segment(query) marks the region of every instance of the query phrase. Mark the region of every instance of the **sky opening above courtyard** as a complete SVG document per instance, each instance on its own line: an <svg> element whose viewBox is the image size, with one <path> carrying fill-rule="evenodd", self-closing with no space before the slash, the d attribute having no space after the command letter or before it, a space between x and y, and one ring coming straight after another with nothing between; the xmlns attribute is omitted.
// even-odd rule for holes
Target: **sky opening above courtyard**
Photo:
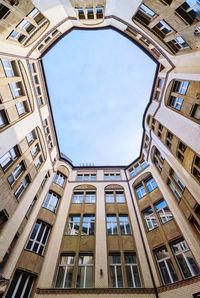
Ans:
<svg viewBox="0 0 200 298"><path fill-rule="evenodd" d="M75 165L91 163L95 165L127 165L139 156L143 130L142 125L143 115L150 98L156 67L156 63L138 47L125 37L113 30L73 30L56 44L43 58L43 62L58 139L61 152L68 156Z"/></svg>

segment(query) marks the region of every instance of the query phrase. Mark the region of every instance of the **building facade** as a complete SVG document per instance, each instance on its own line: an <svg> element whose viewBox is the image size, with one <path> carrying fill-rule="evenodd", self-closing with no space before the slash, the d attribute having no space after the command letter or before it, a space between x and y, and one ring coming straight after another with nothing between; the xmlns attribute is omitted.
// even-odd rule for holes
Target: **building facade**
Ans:
<svg viewBox="0 0 200 298"><path fill-rule="evenodd" d="M0 219L0 296L6 298L96 297L161 298L171 297L182 298L200 297L200 115L200 0L143 0L85 0L0 0ZM128 166L75 166L65 155L60 152L46 83L43 70L42 58L55 42L75 28L90 29L113 28L139 46L158 64L150 101L144 113L143 123L144 131L139 158Z"/></svg>

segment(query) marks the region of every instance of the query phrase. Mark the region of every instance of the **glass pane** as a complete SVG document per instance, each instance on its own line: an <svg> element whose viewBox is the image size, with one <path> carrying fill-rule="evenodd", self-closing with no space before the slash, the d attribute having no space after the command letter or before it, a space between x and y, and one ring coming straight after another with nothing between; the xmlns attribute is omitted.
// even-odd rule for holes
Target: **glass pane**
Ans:
<svg viewBox="0 0 200 298"><path fill-rule="evenodd" d="M73 267L67 267L67 270L65 280L64 287L67 288L71 288L72 286L73 271Z"/></svg>
<svg viewBox="0 0 200 298"><path fill-rule="evenodd" d="M78 271L77 278L76 287L79 288L83 288L84 286L84 275L85 267L78 267Z"/></svg>
<svg viewBox="0 0 200 298"><path fill-rule="evenodd" d="M160 270L163 278L164 283L166 284L171 283L171 281L170 276L165 263L164 261L160 262L159 263Z"/></svg>
<svg viewBox="0 0 200 298"><path fill-rule="evenodd" d="M65 270L65 267L59 267L57 278L56 283L56 287L62 288L63 286L63 282Z"/></svg>
<svg viewBox="0 0 200 298"><path fill-rule="evenodd" d="M89 288L93 287L93 268L92 266L88 266L86 269L86 278L85 287Z"/></svg>
<svg viewBox="0 0 200 298"><path fill-rule="evenodd" d="M123 287L123 283L122 274L121 266L117 266L117 274L118 288L119 288Z"/></svg>
<svg viewBox="0 0 200 298"><path fill-rule="evenodd" d="M135 287L141 287L141 283L139 274L138 267L136 266L132 266L134 278L135 283Z"/></svg>

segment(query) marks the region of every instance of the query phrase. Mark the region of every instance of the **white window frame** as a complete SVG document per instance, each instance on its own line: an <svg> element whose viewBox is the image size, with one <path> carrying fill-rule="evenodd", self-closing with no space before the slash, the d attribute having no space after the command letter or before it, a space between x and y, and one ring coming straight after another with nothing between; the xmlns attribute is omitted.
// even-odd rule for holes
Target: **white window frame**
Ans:
<svg viewBox="0 0 200 298"><path fill-rule="evenodd" d="M107 235L117 235L119 234L119 230L118 226L117 217L116 215L109 215L109 213L106 217L106 223ZM111 233L108 233L109 228L111 231ZM114 233L115 227L116 229L116 233ZM112 216L112 219L113 220L108 220L111 219ZM113 219L114 217L115 219L114 221Z"/></svg>
<svg viewBox="0 0 200 298"><path fill-rule="evenodd" d="M92 192L91 190L91 194L88 190L85 194L84 198L85 204L95 204L96 202L96 192ZM86 197L88 201L86 203Z"/></svg>
<svg viewBox="0 0 200 298"><path fill-rule="evenodd" d="M122 279L122 284L123 282L123 277L122 268L121 255L119 254L116 255L120 257L120 263L109 263L109 267L111 271L112 266L114 268L115 284L115 288L122 288L118 286L120 285L119 284L117 272L117 267L120 267L121 271ZM115 254L111 254L108 256L112 256Z"/></svg>
<svg viewBox="0 0 200 298"><path fill-rule="evenodd" d="M152 192L153 191L158 187L156 182L154 178L153 177L145 181L146 186L148 190L148 192Z"/></svg>
<svg viewBox="0 0 200 298"><path fill-rule="evenodd" d="M146 226L147 230L149 231L153 230L158 227L158 224L154 213L152 208L151 207L147 208L147 209L143 211L143 216ZM145 215L145 212L147 212L147 210L151 210L151 213L147 215Z"/></svg>
<svg viewBox="0 0 200 298"><path fill-rule="evenodd" d="M60 262L58 268L56 282L57 284L58 274L59 276L59 271L61 267L64 269L64 273L62 282L62 286L60 287L55 287L58 288L72 288L70 287L65 287L66 277L68 272L68 268L69 269L73 268L73 272L74 272L75 264L75 256L70 254L62 254L60 258ZM62 262L62 257L67 257L65 256L70 257L74 258L73 259L73 263L70 262L70 258L69 261L67 258L67 262L64 266Z"/></svg>
<svg viewBox="0 0 200 298"><path fill-rule="evenodd" d="M53 212L54 213L56 213L58 206L60 198L60 196L50 191L49 191L43 203L42 207Z"/></svg>
<svg viewBox="0 0 200 298"><path fill-rule="evenodd" d="M82 204L83 202L84 193L82 192L76 192L78 193L74 192L72 196L72 204Z"/></svg>
<svg viewBox="0 0 200 298"><path fill-rule="evenodd" d="M54 183L58 184L59 186L63 187L65 183L65 176L59 172L58 171L55 175L54 179Z"/></svg>
<svg viewBox="0 0 200 298"><path fill-rule="evenodd" d="M83 256L89 256L86 254L80 254L79 256L78 265L77 271L78 273L78 270L81 266L82 267L84 268L84 272L83 276L84 274L83 281L83 287L81 288L89 288L87 287L86 286L87 272L87 268L90 267L92 267L93 269L94 265L94 257L93 255L94 254L88 255L92 257L92 263L88 264L89 263L84 264L83 262L83 265L80 261L80 257ZM78 277L78 275L77 273L77 277Z"/></svg>
<svg viewBox="0 0 200 298"><path fill-rule="evenodd" d="M141 279L139 270L137 262L136 255L135 255L132 253L127 253L126 255L125 253L124 260L125 258L125 256L128 255L133 255L131 256L135 257L135 263L127 263L126 260L125 261L125 270L127 266L128 268L129 266L131 273L131 278L133 285L132 289L133 288L141 288ZM133 268L137 268L138 273L140 282L140 287L136 287L135 276L134 277L134 272ZM128 283L128 279L127 274L126 272L127 283Z"/></svg>
<svg viewBox="0 0 200 298"><path fill-rule="evenodd" d="M45 248L48 241L48 239L50 232L50 227L46 224L42 222L36 222L36 223L33 228L31 232L30 236L27 243L26 248L27 250L32 251L38 254L40 249L41 246L43 249L41 255L45 254L44 253ZM40 225L38 229L36 234L35 235L34 239L31 238L31 236L36 224L38 224ZM43 224L45 227L40 240L36 240L40 231L40 230L42 227ZM45 243L43 244L42 242L47 229L48 229L48 232ZM27 248L29 241L32 241L31 247L29 249ZM37 250L35 251L33 251L34 245L37 244L38 244Z"/></svg>
<svg viewBox="0 0 200 298"><path fill-rule="evenodd" d="M127 214L119 214L118 218L119 222L119 226L120 234L122 235L131 235L132 233L131 226L129 220L129 218ZM125 232L124 234L121 233L121 227L122 225ZM130 233L127 231L127 226L129 227ZM124 217L124 221L123 219Z"/></svg>
<svg viewBox="0 0 200 298"><path fill-rule="evenodd" d="M165 209L167 207L168 209L168 206L165 200L162 200L158 202L154 205L156 212L158 215L162 224L164 224L174 218L173 217L173 216L170 210L167 212ZM165 204L166 205L160 208L158 208L155 206L161 203L164 202ZM169 214L167 213L169 212Z"/></svg>
<svg viewBox="0 0 200 298"><path fill-rule="evenodd" d="M67 223L66 235L75 236L79 235L80 231L81 222L80 219L80 215L78 214L74 214L76 215L69 215ZM76 217L80 220L76 221L71 220L71 217ZM78 230L74 228L77 224L77 222L79 227ZM78 233L75 232L79 231L78 232Z"/></svg>
<svg viewBox="0 0 200 298"><path fill-rule="evenodd" d="M20 116L26 113L25 107L23 102L17 102L15 105L18 113L19 115Z"/></svg>
<svg viewBox="0 0 200 298"><path fill-rule="evenodd" d="M94 235L95 233L95 215L93 214L84 214L82 218L81 234L82 235ZM90 234L90 226L93 222L94 226L94 234ZM85 232L87 233L83 233L83 223L85 227L86 226L87 231ZM90 220L89 219L84 221L84 219L86 219L90 217L94 217L94 219Z"/></svg>
<svg viewBox="0 0 200 298"><path fill-rule="evenodd" d="M19 155L18 152L18 148L15 146L12 148L5 154L0 158L0 164L2 168L4 171L17 159Z"/></svg>
<svg viewBox="0 0 200 298"><path fill-rule="evenodd" d="M141 185L137 187L136 186L135 190L138 201L139 200L141 199L147 194L145 189L143 185Z"/></svg>
<svg viewBox="0 0 200 298"><path fill-rule="evenodd" d="M184 100L183 98L174 96L171 96L170 102L170 106L175 109L179 111L181 110Z"/></svg>
<svg viewBox="0 0 200 298"><path fill-rule="evenodd" d="M16 198L19 199L22 195L27 187L30 183L30 180L28 175L26 176L25 176L23 180L21 182L19 186L16 190L15 193L14 192ZM18 194L19 192L19 196Z"/></svg>

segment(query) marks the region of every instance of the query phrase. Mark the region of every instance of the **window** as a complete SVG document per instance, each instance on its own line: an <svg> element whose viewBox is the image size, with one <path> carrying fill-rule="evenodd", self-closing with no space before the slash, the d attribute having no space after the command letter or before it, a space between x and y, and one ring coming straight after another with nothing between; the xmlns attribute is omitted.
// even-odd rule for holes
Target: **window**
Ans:
<svg viewBox="0 0 200 298"><path fill-rule="evenodd" d="M139 7L139 11L143 13L150 19L151 19L157 14L155 12L145 5L143 4Z"/></svg>
<svg viewBox="0 0 200 298"><path fill-rule="evenodd" d="M24 30L28 33L30 34L35 28L35 26L33 25L28 21L24 19L25 20L23 20L19 23L18 28L20 28Z"/></svg>
<svg viewBox="0 0 200 298"><path fill-rule="evenodd" d="M199 156L195 156L194 159L192 170L192 173L196 179L200 182L200 158Z"/></svg>
<svg viewBox="0 0 200 298"><path fill-rule="evenodd" d="M5 110L0 110L0 129L7 125L8 124L8 120L6 115Z"/></svg>
<svg viewBox="0 0 200 298"><path fill-rule="evenodd" d="M6 210L7 209L4 209L0 211L0 226L4 223L9 219L9 215Z"/></svg>
<svg viewBox="0 0 200 298"><path fill-rule="evenodd" d="M121 262L121 258L120 254L109 254L109 279L110 287L115 288L122 288L123 286L122 269Z"/></svg>
<svg viewBox="0 0 200 298"><path fill-rule="evenodd" d="M118 234L117 223L117 219L116 215L107 215L106 220L107 218L107 234L110 235L116 235Z"/></svg>
<svg viewBox="0 0 200 298"><path fill-rule="evenodd" d="M30 205L26 214L26 216L28 219L30 215L32 210L33 210L34 207L37 200L37 196L36 195L31 203L31 205Z"/></svg>
<svg viewBox="0 0 200 298"><path fill-rule="evenodd" d="M182 18L190 25L192 25L195 19L199 17L198 16L200 11L200 4L198 0L186 0L183 4L176 9L176 13Z"/></svg>
<svg viewBox="0 0 200 298"><path fill-rule="evenodd" d="M116 203L121 204L125 203L125 199L124 192L122 191L106 191L105 194L105 199L106 203L112 204L116 202Z"/></svg>
<svg viewBox="0 0 200 298"><path fill-rule="evenodd" d="M122 191L116 191L116 203L125 203L125 199L124 192Z"/></svg>
<svg viewBox="0 0 200 298"><path fill-rule="evenodd" d="M168 34L174 30L165 22L167 21L161 20L154 28L153 26L153 31L159 35L159 37L162 37L163 38Z"/></svg>
<svg viewBox="0 0 200 298"><path fill-rule="evenodd" d="M79 234L80 224L80 215L75 215L76 214L72 215L69 215L68 222L67 221L66 235L77 235Z"/></svg>
<svg viewBox="0 0 200 298"><path fill-rule="evenodd" d="M149 192L151 192L158 187L157 186L157 185L154 179L155 178L150 178L149 180L145 181L146 185L147 188Z"/></svg>
<svg viewBox="0 0 200 298"><path fill-rule="evenodd" d="M181 110L181 109L183 102L183 98L175 97L176 96L171 96L169 104L171 107L177 110Z"/></svg>
<svg viewBox="0 0 200 298"><path fill-rule="evenodd" d="M199 36L200 34L200 26L197 26L194 31L194 35L197 36Z"/></svg>
<svg viewBox="0 0 200 298"><path fill-rule="evenodd" d="M161 153L156 147L155 150L154 157L153 161L155 165L159 172L163 171L162 170L163 164L165 159L164 158L161 154Z"/></svg>
<svg viewBox="0 0 200 298"><path fill-rule="evenodd" d="M121 180L121 176L120 173L104 173L104 180L108 181L109 180Z"/></svg>
<svg viewBox="0 0 200 298"><path fill-rule="evenodd" d="M82 204L83 200L83 192L75 192L72 197L72 203L77 204Z"/></svg>
<svg viewBox="0 0 200 298"><path fill-rule="evenodd" d="M57 209L59 200L60 198L61 197L52 192L49 192L42 206L42 207L47 209L55 213Z"/></svg>
<svg viewBox="0 0 200 298"><path fill-rule="evenodd" d="M32 18L37 24L39 24L45 19L44 17L37 8L34 8L28 15L28 17Z"/></svg>
<svg viewBox="0 0 200 298"><path fill-rule="evenodd" d="M162 279L164 284L167 284L172 283L178 281L178 278L168 252L166 248L161 248L155 252L155 254L157 262L161 275Z"/></svg>
<svg viewBox="0 0 200 298"><path fill-rule="evenodd" d="M93 262L94 264L93 255L91 254L80 254L79 257L78 265L78 269L76 285L77 288L92 288L94 285L94 281L93 266L94 268Z"/></svg>
<svg viewBox="0 0 200 298"><path fill-rule="evenodd" d="M25 298L29 298L31 294L31 289L32 289L35 278L34 276L29 273L23 271L17 270L15 273L6 295L5 298L16 297Z"/></svg>
<svg viewBox="0 0 200 298"><path fill-rule="evenodd" d="M96 217L92 214L85 214L84 216L83 214L82 229L82 235L94 235L95 218Z"/></svg>
<svg viewBox="0 0 200 298"><path fill-rule="evenodd" d="M189 84L189 82L187 81L175 81L173 85L172 92L178 93L182 95L186 95Z"/></svg>
<svg viewBox="0 0 200 298"><path fill-rule="evenodd" d="M196 120L200 120L200 105L199 104L195 104L192 111L191 117L195 118Z"/></svg>
<svg viewBox="0 0 200 298"><path fill-rule="evenodd" d="M26 138L29 145L37 138L36 135L35 130L32 131L26 135Z"/></svg>
<svg viewBox="0 0 200 298"><path fill-rule="evenodd" d="M5 171L14 161L15 160L20 156L19 151L17 146L14 146L13 148L0 158L0 164L3 170Z"/></svg>
<svg viewBox="0 0 200 298"><path fill-rule="evenodd" d="M21 116L26 113L25 102L26 101L21 102L16 103L16 106L15 104L18 113L19 115L20 116Z"/></svg>
<svg viewBox="0 0 200 298"><path fill-rule="evenodd" d="M19 186L15 192L15 194L14 192L15 196L17 199L20 198L23 193L30 183L30 179L28 175L25 176L25 177L21 182Z"/></svg>
<svg viewBox="0 0 200 298"><path fill-rule="evenodd" d="M92 204L96 202L96 192L86 192L85 195L84 200L85 198L85 203L89 204L93 203Z"/></svg>
<svg viewBox="0 0 200 298"><path fill-rule="evenodd" d="M2 4L0 4L0 20L1 20L7 17L10 12L9 8L5 6Z"/></svg>
<svg viewBox="0 0 200 298"><path fill-rule="evenodd" d="M105 196L106 203L115 203L114 192L110 191L106 191Z"/></svg>
<svg viewBox="0 0 200 298"><path fill-rule="evenodd" d="M182 193L184 191L185 187L185 185L184 184L176 174L173 170L171 174L171 175L176 183L176 184Z"/></svg>
<svg viewBox="0 0 200 298"><path fill-rule="evenodd" d="M125 263L125 267L127 283L129 288L140 288L141 286L141 284L139 272L137 263L136 256L134 253L125 253L124 255Z"/></svg>
<svg viewBox="0 0 200 298"><path fill-rule="evenodd" d="M184 48L188 48L189 47L185 40L180 36L176 38L175 39L175 43L180 49Z"/></svg>
<svg viewBox="0 0 200 298"><path fill-rule="evenodd" d="M78 173L76 179L78 181L96 181L96 173Z"/></svg>
<svg viewBox="0 0 200 298"><path fill-rule="evenodd" d="M23 161L21 162L15 166L14 170L12 172L8 177L9 178L7 178L10 185L12 185L23 172L24 172L25 168Z"/></svg>
<svg viewBox="0 0 200 298"><path fill-rule="evenodd" d="M18 76L18 74L16 66L16 62L14 61L7 60L5 59L1 59L3 66L6 76L7 77L11 77Z"/></svg>
<svg viewBox="0 0 200 298"><path fill-rule="evenodd" d="M171 149L173 138L173 134L171 132L167 131L166 140L166 144L169 149Z"/></svg>
<svg viewBox="0 0 200 298"><path fill-rule="evenodd" d="M30 237L26 246L26 249L30 251L34 252L40 255L43 255L45 247L47 243L48 237L50 232L50 228L46 223L39 221L37 221L31 233Z"/></svg>
<svg viewBox="0 0 200 298"><path fill-rule="evenodd" d="M155 209L157 213L160 218L161 223L163 224L171 220L172 218L173 220L173 216L165 200L162 200L160 201L154 205Z"/></svg>
<svg viewBox="0 0 200 298"><path fill-rule="evenodd" d="M171 190L175 196L176 199L178 203L179 203L181 199L181 195L179 191L177 190L175 185L172 181L172 180L169 179L168 181L168 185Z"/></svg>
<svg viewBox="0 0 200 298"><path fill-rule="evenodd" d="M43 159L41 155L34 161L36 162L34 162L36 169L40 169L39 168L41 165L43 161Z"/></svg>
<svg viewBox="0 0 200 298"><path fill-rule="evenodd" d="M12 94L12 95L14 99L25 95L23 89L23 87L22 82L14 82L9 84Z"/></svg>
<svg viewBox="0 0 200 298"><path fill-rule="evenodd" d="M144 211L143 212L143 216L146 227L148 231L150 231L156 228L157 226L158 228L158 226L155 215L154 214L153 209L150 207Z"/></svg>
<svg viewBox="0 0 200 298"><path fill-rule="evenodd" d="M54 183L58 184L59 186L63 187L65 182L65 176L58 172L58 174L57 172L54 178Z"/></svg>
<svg viewBox="0 0 200 298"><path fill-rule="evenodd" d="M158 137L161 138L162 138L163 125L159 124L158 127Z"/></svg>
<svg viewBox="0 0 200 298"><path fill-rule="evenodd" d="M56 282L56 288L71 288L72 286L72 282L73 274L74 270L75 256L71 254L67 254L69 255L61 255L58 271Z"/></svg>
<svg viewBox="0 0 200 298"><path fill-rule="evenodd" d="M39 145L38 143L32 147L31 150L31 154L33 158L38 154L40 150Z"/></svg>
<svg viewBox="0 0 200 298"><path fill-rule="evenodd" d="M120 231L121 235L131 235L131 229L130 227L128 215L124 215L120 214L119 217L119 223Z"/></svg>
<svg viewBox="0 0 200 298"><path fill-rule="evenodd" d="M184 158L184 154L186 150L187 147L183 142L179 141L178 149L177 152L177 156L181 163L183 162Z"/></svg>
<svg viewBox="0 0 200 298"><path fill-rule="evenodd" d="M143 198L146 194L146 191L143 185L142 184L138 186L135 188L136 195L138 199L139 199Z"/></svg>
<svg viewBox="0 0 200 298"><path fill-rule="evenodd" d="M177 261L177 262L184 277L184 278L188 278L199 274L200 272L194 259L191 253L185 240L182 240L173 244L172 245L172 249Z"/></svg>
<svg viewBox="0 0 200 298"><path fill-rule="evenodd" d="M13 30L9 36L9 39L11 39L19 41L21 44L26 38L26 36L18 31L14 30Z"/></svg>

